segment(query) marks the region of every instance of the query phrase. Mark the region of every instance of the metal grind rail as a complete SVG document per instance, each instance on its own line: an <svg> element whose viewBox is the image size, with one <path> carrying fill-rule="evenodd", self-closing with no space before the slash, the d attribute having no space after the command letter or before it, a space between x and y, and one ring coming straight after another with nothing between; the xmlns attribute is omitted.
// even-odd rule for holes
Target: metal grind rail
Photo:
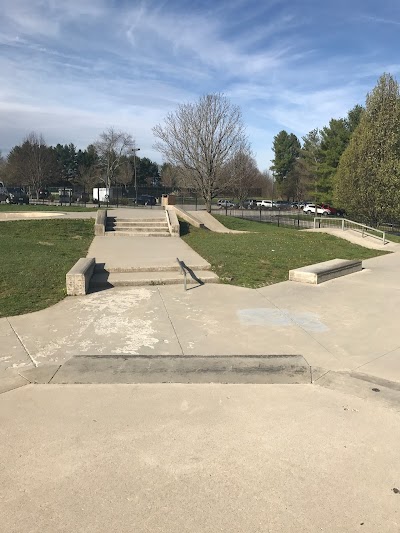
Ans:
<svg viewBox="0 0 400 533"><path fill-rule="evenodd" d="M330 227L341 228L343 231L348 230L352 230L361 233L363 237L369 236L381 240L384 245L388 243L385 238L385 231L360 223L344 218L340 218L332 219L325 217L314 217L314 229L319 228L325 228Z"/></svg>
<svg viewBox="0 0 400 533"><path fill-rule="evenodd" d="M187 268L184 262L180 260L178 259L180 258L176 258L177 261L179 266L180 266L181 272L183 274L184 278L184 289L186 292L187 288Z"/></svg>

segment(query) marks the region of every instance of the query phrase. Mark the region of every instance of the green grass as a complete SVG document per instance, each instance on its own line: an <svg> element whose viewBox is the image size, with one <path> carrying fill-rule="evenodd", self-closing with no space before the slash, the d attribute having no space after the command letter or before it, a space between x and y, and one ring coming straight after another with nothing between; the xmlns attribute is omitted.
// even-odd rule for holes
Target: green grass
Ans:
<svg viewBox="0 0 400 533"><path fill-rule="evenodd" d="M336 258L347 259L366 259L385 254L385 252L368 249L327 234L303 232L293 229L231 217L218 216L214 217L230 229L247 231L252 233L240 234L220 234L197 229L181 221L181 228L182 238L196 251L211 263L213 269L219 276L223 282L241 286L254 288L288 280L288 270Z"/></svg>
<svg viewBox="0 0 400 533"><path fill-rule="evenodd" d="M26 205L4 204L0 204L0 212L10 212L49 211L77 212L85 212L90 211L95 212L95 208L92 208L81 206L41 205L42 204L34 205Z"/></svg>
<svg viewBox="0 0 400 533"><path fill-rule="evenodd" d="M0 222L0 317L16 315L42 309L54 304L66 296L65 275L78 259L86 256L90 244L93 238L93 220L76 220L40 220Z"/></svg>

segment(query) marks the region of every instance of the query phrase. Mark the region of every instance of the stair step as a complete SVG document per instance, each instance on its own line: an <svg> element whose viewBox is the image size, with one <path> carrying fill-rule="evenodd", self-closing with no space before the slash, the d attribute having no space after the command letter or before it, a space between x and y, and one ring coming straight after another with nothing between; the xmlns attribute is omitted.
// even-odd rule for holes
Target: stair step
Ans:
<svg viewBox="0 0 400 533"><path fill-rule="evenodd" d="M156 218L127 218L113 217L107 216L107 221L114 221L126 223L152 223L152 222L156 223L165 222L166 220L164 215L164 217Z"/></svg>
<svg viewBox="0 0 400 533"><path fill-rule="evenodd" d="M142 226L147 226L151 227L156 226L168 226L167 222L164 220L160 220L145 222L132 222L125 221L127 222L123 222L120 220L107 220L107 226Z"/></svg>
<svg viewBox="0 0 400 533"><path fill-rule="evenodd" d="M184 278L182 274L171 272L129 272L109 273L105 271L95 273L90 280L90 287L94 289L110 287L127 286L167 285L178 284L184 285ZM208 271L202 270L195 272L196 280L187 274L187 284L198 284L199 280L204 283L219 283L219 278L215 273Z"/></svg>
<svg viewBox="0 0 400 533"><path fill-rule="evenodd" d="M106 231L118 231L118 232L122 231L141 232L149 232L147 233L156 232L160 232L167 231L168 233L168 226L150 227L141 227L137 226L133 227L127 226L129 227L111 226L106 226Z"/></svg>
<svg viewBox="0 0 400 533"><path fill-rule="evenodd" d="M137 236L156 237L171 237L169 231L161 232L160 231L156 232L146 232L120 231L116 231L110 230L112 231L106 231L105 234L106 237L111 237L128 236L133 237Z"/></svg>
<svg viewBox="0 0 400 533"><path fill-rule="evenodd" d="M96 264L94 272L99 274L118 273L152 272L154 273L165 272L180 272L181 268L177 265L143 266L127 267L109 267L106 265L105 269L103 264ZM211 265L207 264L203 264L199 265L187 265L188 268L194 272L199 271L211 271Z"/></svg>

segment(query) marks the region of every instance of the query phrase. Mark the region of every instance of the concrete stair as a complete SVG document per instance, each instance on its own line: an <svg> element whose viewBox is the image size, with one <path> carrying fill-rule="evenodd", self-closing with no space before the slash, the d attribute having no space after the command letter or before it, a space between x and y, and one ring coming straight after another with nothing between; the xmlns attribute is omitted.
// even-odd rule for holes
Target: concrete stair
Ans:
<svg viewBox="0 0 400 533"><path fill-rule="evenodd" d="M109 237L128 236L169 237L171 236L169 230L167 222L165 219L154 219L149 218L137 219L126 219L114 217L107 217L105 236Z"/></svg>
<svg viewBox="0 0 400 533"><path fill-rule="evenodd" d="M106 268L101 264L97 264L90 282L90 289L97 290L111 287L124 286L138 286L167 285L184 284L184 278L178 265L169 265L153 267L149 266L116 268ZM211 271L211 265L192 265L188 267L191 273L187 273L187 285L196 285L206 283L218 283L219 279L217 275Z"/></svg>

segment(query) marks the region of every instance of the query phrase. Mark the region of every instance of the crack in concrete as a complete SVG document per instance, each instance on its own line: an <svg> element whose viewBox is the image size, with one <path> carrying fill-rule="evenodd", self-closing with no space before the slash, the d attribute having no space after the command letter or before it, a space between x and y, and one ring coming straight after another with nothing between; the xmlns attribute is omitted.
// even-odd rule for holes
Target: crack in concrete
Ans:
<svg viewBox="0 0 400 533"><path fill-rule="evenodd" d="M6 317L6 319L12 330L18 339L21 345L25 351L32 363L35 367L38 367L38 363L29 352L27 348L23 342L21 338L15 329L12 325L8 317Z"/></svg>
<svg viewBox="0 0 400 533"><path fill-rule="evenodd" d="M164 307L168 317L170 323L175 335L181 351L182 356L183 355L185 355L181 344L177 333L171 318L170 316L164 300L159 288L158 286L157 289Z"/></svg>

